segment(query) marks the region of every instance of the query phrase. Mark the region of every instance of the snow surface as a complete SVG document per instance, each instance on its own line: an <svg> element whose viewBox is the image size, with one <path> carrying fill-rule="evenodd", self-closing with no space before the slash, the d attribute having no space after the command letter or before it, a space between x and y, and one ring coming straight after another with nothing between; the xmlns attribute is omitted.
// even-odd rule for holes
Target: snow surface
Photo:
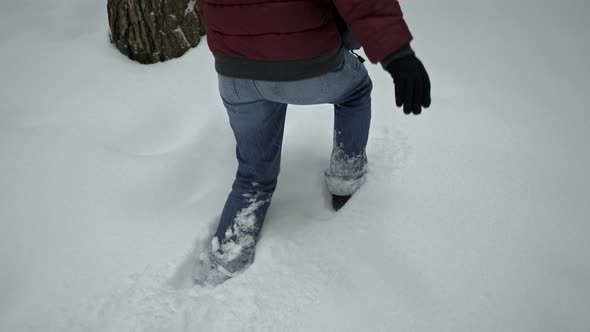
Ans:
<svg viewBox="0 0 590 332"><path fill-rule="evenodd" d="M401 1L417 41L413 45L431 73L433 84L433 107L417 119L394 109L392 81L379 66L369 66L375 83L373 124L369 153L371 165L366 184L340 213L331 212L322 173L329 163L332 139L332 114L329 106L290 107L285 136L283 169L253 265L244 273L215 288L191 287L190 270L217 220L235 173L234 142L218 93L212 58L204 44L175 61L146 67L129 61L108 44L105 1L1 1L0 7L0 331L455 331L590 331L590 176L588 91L590 36L588 0L535 1L431 0Z"/></svg>

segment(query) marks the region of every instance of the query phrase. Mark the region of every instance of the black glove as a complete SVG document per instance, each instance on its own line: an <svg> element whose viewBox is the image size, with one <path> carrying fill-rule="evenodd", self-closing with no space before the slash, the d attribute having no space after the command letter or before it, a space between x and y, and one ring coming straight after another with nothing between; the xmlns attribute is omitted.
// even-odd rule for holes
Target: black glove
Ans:
<svg viewBox="0 0 590 332"><path fill-rule="evenodd" d="M422 107L427 108L431 105L431 86L428 74L422 63L414 54L410 54L395 60L387 65L386 69L394 79L396 103L399 108L403 105L403 110L405 114L413 114L417 115L421 113Z"/></svg>

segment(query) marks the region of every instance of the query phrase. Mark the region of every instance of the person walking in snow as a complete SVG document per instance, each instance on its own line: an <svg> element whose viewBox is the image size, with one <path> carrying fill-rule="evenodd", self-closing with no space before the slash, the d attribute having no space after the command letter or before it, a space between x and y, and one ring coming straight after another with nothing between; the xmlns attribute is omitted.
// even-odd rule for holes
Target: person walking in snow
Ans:
<svg viewBox="0 0 590 332"><path fill-rule="evenodd" d="M197 283L216 285L246 269L254 260L255 246L275 189L279 173L282 143L286 112L289 104L301 105L334 104L334 145L329 167L325 172L327 186L332 195L332 206L336 211L342 207L364 182L367 171L366 149L371 117L371 99L372 83L361 57L352 52L358 39L371 63L380 63L393 78L396 103L407 114L419 114L431 104L429 77L423 65L410 46L412 38L397 0L198 0L207 30L209 47L215 58L215 68L218 74L220 95L227 112L237 145L236 152L239 164L236 177L208 252L201 256L195 276Z"/></svg>

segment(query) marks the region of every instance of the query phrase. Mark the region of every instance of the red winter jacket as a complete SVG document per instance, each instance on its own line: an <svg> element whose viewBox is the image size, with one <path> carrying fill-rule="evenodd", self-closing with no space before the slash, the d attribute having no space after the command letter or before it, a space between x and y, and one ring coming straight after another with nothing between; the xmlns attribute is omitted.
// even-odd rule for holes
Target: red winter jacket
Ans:
<svg viewBox="0 0 590 332"><path fill-rule="evenodd" d="M347 24L349 28L362 45L369 59L373 64L381 61L404 45L408 45L412 38L397 0L198 0L207 30L209 47L216 58L262 61L284 62L317 58L331 54L341 47L342 41L334 17L334 5Z"/></svg>

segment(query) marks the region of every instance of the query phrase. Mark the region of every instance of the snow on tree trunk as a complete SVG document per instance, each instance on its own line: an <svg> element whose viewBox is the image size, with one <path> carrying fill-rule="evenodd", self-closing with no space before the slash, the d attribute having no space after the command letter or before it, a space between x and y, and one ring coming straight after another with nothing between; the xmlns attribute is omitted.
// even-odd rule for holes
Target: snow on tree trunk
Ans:
<svg viewBox="0 0 590 332"><path fill-rule="evenodd" d="M205 34L205 29L202 23L201 16L195 0L108 0L107 4L111 41L120 51L131 59L146 64L154 63L180 57L191 48L199 44L201 36Z"/></svg>

